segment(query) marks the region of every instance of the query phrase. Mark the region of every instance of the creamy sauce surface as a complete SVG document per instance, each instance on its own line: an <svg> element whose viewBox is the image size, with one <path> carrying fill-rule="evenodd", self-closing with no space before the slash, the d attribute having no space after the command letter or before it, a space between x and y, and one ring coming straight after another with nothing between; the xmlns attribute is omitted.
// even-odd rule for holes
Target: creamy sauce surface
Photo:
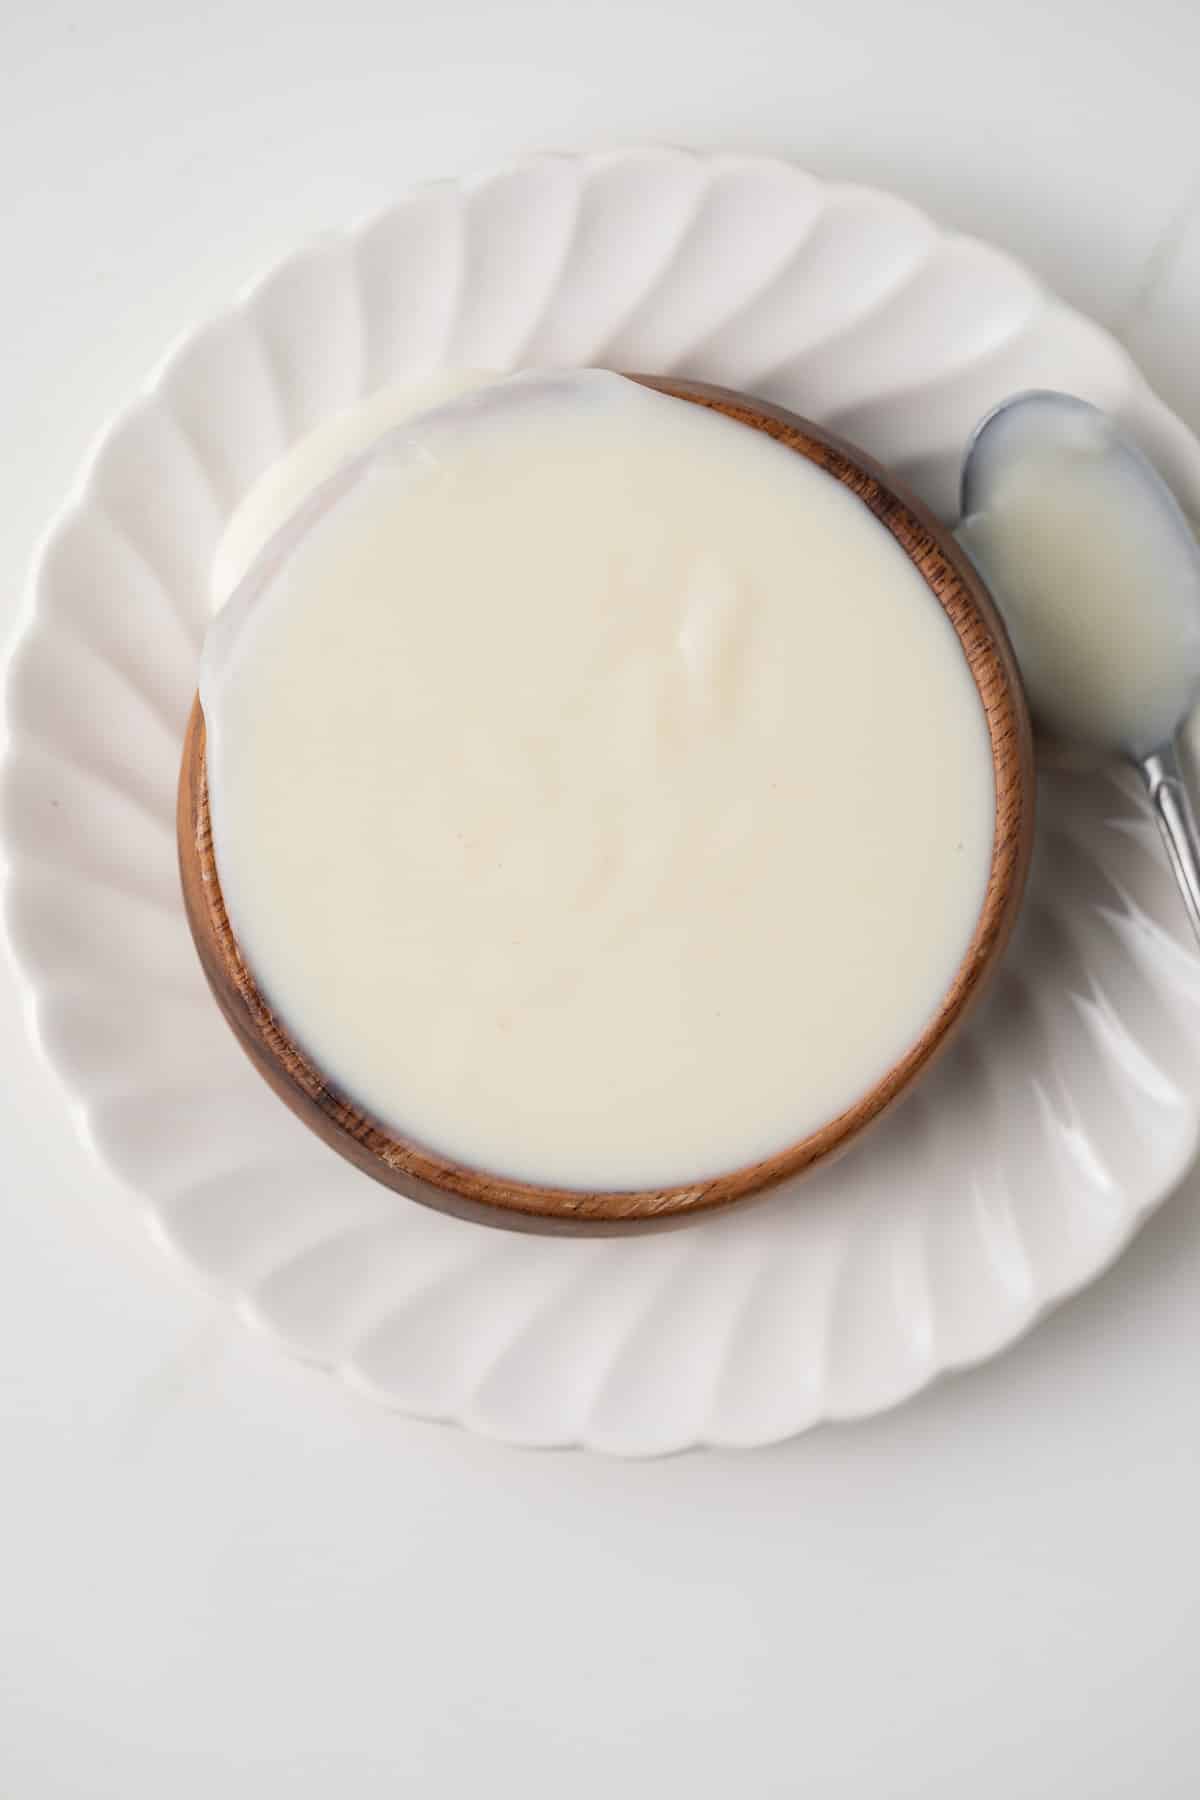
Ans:
<svg viewBox="0 0 1200 1800"><path fill-rule="evenodd" d="M510 378L410 418L405 396L373 401L373 422L401 420L369 457L333 479L257 563L210 629L202 674L215 848L232 926L265 995L318 1066L382 1124L463 1162L517 1178L584 1189L667 1185L710 1176L779 1150L834 1117L886 1073L933 1017L972 936L986 885L994 826L994 783L983 711L952 627L889 533L834 479L764 437L706 410L595 372ZM224 562L226 583L279 521L278 481L244 506ZM328 432L304 479L318 482L340 449ZM341 448L362 444L349 420Z"/></svg>

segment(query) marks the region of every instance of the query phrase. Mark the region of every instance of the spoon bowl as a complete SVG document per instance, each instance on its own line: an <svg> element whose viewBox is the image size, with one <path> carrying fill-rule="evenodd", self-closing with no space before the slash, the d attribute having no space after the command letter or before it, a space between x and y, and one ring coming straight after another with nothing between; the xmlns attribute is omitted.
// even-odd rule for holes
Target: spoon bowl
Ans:
<svg viewBox="0 0 1200 1800"><path fill-rule="evenodd" d="M1096 406L1069 394L1035 389L1012 396L983 417L972 435L962 472L959 537L981 569L1012 634L1036 720L1054 737L1131 761L1145 783L1189 917L1200 938L1200 840L1173 743L1200 692L1200 542L1174 494L1145 454Z"/></svg>

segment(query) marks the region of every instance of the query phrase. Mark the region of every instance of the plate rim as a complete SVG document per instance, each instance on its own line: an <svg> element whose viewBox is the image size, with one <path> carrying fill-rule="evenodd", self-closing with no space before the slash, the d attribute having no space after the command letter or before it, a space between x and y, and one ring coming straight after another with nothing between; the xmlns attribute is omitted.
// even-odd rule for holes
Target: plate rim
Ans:
<svg viewBox="0 0 1200 1800"><path fill-rule="evenodd" d="M230 1297L228 1285L188 1258L164 1230L156 1202L109 1160L93 1132L88 1099L46 1035L43 1011L46 971L30 965L12 930L12 912L22 858L14 849L7 826L7 784L22 731L13 728L11 698L20 674L21 651L37 634L40 581L55 545L84 512L95 495L96 474L111 443L139 411L158 400L200 336L241 317L280 276L324 249L354 246L418 196L433 190L471 196L521 171L553 163L588 169L611 167L652 157L684 162L707 171L760 169L809 180L820 193L852 196L882 208L902 208L931 225L937 240L976 246L1032 284L1044 306L1101 334L1126 366L1139 400L1168 440L1173 435L1200 468L1200 449L1189 430L1140 371L1126 346L1113 333L1061 299L1020 258L971 234L945 230L928 213L902 196L872 184L827 179L784 157L741 152L703 151L650 143L579 152L541 151L505 159L457 177L442 177L401 187L394 196L343 224L310 235L283 255L270 260L225 305L205 314L175 335L132 394L103 420L88 442L72 483L38 535L7 642L0 769L4 792L3 826L0 830L0 914L7 953L19 993L24 1023L39 1059L49 1071L87 1154L134 1200L158 1244L202 1286ZM842 1408L826 1403L811 1420L740 1440L706 1432L632 1447L597 1441L586 1435L552 1442L627 1456L660 1455L689 1448L746 1449L783 1441L824 1420L864 1418L897 1405L961 1370L979 1365L1028 1334L1044 1316L1109 1270L1153 1211L1173 1194L1195 1160L1200 1133L1200 1109L1193 1115L1190 1145L1180 1145L1179 1166L1160 1191L1129 1207L1122 1227L1098 1263L1030 1308L1026 1317L995 1344L960 1358L946 1357L888 1398ZM551 1440L521 1438L470 1415L470 1406L445 1420L500 1441L550 1447ZM255 1312L252 1294L234 1294L239 1314L295 1356L304 1351ZM339 1373L358 1389L411 1416L424 1416L382 1394L353 1369L343 1367Z"/></svg>

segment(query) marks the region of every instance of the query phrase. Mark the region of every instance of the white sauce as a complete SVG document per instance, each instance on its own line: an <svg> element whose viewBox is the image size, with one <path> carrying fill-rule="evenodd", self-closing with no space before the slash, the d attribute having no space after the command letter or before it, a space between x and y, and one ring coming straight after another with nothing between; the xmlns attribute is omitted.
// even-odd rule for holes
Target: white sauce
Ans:
<svg viewBox="0 0 1200 1800"><path fill-rule="evenodd" d="M272 549L210 631L203 667L215 847L232 925L264 992L319 1067L384 1124L465 1162L519 1178L583 1188L659 1185L701 1178L774 1152L834 1117L885 1073L934 1015L974 931L990 867L995 794L983 710L951 626L888 532L836 481L756 432L608 374L512 379L414 421L311 505L313 516Z"/></svg>
<svg viewBox="0 0 1200 1800"><path fill-rule="evenodd" d="M1032 709L1044 729L1065 740L1140 757L1170 741L1200 687L1200 554L1183 514L1102 413L1068 397L1045 395L1016 404L985 427L969 467L968 510L957 535L989 584L1012 635Z"/></svg>

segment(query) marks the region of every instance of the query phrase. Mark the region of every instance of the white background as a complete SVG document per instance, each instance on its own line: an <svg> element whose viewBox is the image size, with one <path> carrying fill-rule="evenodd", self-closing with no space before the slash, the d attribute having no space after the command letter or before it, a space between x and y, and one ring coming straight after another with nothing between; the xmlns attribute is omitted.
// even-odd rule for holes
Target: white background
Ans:
<svg viewBox="0 0 1200 1800"><path fill-rule="evenodd" d="M813 1796L817 1800L1181 1799L1200 1793L1200 1179L1174 1198L1110 1276L1005 1358L883 1419L743 1457L701 1454L648 1465L516 1452L378 1413L259 1342L144 1244L134 1202L88 1163L56 1091L27 1048L13 976L0 978L0 1793L4 1800L431 1796ZM11 624L32 546L94 433L178 333L305 234L376 206L414 177L456 172L525 149L651 139L787 153L817 169L886 184L1019 254L1129 341L1169 400L1200 428L1200 11L1193 0L1005 0L813 0L494 0L75 0L0 0L0 331L5 490L0 512L0 607Z"/></svg>

